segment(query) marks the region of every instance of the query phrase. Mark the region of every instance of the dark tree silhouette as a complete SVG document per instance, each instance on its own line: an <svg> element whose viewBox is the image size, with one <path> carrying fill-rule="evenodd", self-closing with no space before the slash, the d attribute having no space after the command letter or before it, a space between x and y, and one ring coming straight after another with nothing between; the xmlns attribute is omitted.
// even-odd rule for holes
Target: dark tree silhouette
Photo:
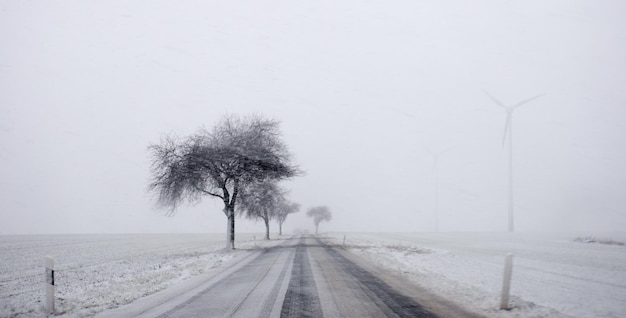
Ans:
<svg viewBox="0 0 626 318"><path fill-rule="evenodd" d="M205 196L218 198L224 202L223 211L227 218L227 248L234 249L235 231L235 208L240 191L251 183L267 180L279 180L298 175L298 168L290 164L290 156L286 146L280 138L279 125L277 121L262 118L258 116L241 117L235 116L225 116L211 131L201 130L184 139L171 135L164 136L160 144L148 146L152 159L152 179L148 190L158 193L158 204L169 208L168 214L174 215L179 204L185 201L192 204L197 203Z"/></svg>
<svg viewBox="0 0 626 318"><path fill-rule="evenodd" d="M288 216L290 214L298 212L301 206L297 203L290 202L286 200L283 200L280 204L277 210L276 217L279 227L279 235L282 235L282 227Z"/></svg>
<svg viewBox="0 0 626 318"><path fill-rule="evenodd" d="M266 231L265 236L266 241L270 239L270 231L269 224L270 220L276 217L280 205L285 199L284 197L287 192L280 188L276 182L269 180L271 181L257 182L253 183L246 187L240 194L240 212L243 211L246 217L252 219L262 219L264 222Z"/></svg>
<svg viewBox="0 0 626 318"><path fill-rule="evenodd" d="M318 234L318 230L319 224L323 221L330 221L332 218L331 212L329 211L328 207L324 206L317 206L319 207L314 207L310 209L306 212L308 217L312 217L315 225L316 231L315 229L315 234Z"/></svg>

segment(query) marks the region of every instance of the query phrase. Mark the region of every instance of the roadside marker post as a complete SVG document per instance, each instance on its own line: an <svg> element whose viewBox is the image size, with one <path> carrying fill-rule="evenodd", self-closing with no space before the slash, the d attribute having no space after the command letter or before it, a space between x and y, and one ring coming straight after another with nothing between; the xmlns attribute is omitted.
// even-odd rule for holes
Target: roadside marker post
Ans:
<svg viewBox="0 0 626 318"><path fill-rule="evenodd" d="M44 257L45 267L45 278L46 310L48 314L55 314L55 275L54 277L55 272L54 259L49 256Z"/></svg>
<svg viewBox="0 0 626 318"><path fill-rule="evenodd" d="M511 282L512 274L513 253L508 253L505 258L505 266L504 270L503 283L500 308L502 310L510 310L509 303L509 298Z"/></svg>

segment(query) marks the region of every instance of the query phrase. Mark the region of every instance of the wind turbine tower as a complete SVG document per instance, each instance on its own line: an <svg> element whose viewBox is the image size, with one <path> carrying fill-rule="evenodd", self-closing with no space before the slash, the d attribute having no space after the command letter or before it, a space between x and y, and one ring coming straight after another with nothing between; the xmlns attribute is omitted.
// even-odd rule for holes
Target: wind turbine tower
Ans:
<svg viewBox="0 0 626 318"><path fill-rule="evenodd" d="M433 159L433 164L432 168L433 176L433 181L435 188L434 214L435 228L435 232L439 232L439 181L438 166L441 155L449 151L455 147L450 147L440 151L436 152L431 151L431 148L425 147L426 151L430 154Z"/></svg>
<svg viewBox="0 0 626 318"><path fill-rule="evenodd" d="M514 215L513 192L513 166L512 123L512 119L515 109L536 99L544 95L542 94L526 99L512 106L507 106L485 91L485 94L495 103L504 109L506 113L506 118L502 146L504 147L508 135L508 232L514 232Z"/></svg>

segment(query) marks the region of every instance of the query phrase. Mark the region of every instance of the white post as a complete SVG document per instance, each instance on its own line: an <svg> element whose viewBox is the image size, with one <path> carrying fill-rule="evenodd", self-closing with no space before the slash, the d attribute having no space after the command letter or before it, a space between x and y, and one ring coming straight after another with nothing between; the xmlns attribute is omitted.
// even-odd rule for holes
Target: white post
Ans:
<svg viewBox="0 0 626 318"><path fill-rule="evenodd" d="M512 253L508 253L505 258L505 266L504 270L503 283L501 299L500 310L509 310L509 298L511 282L512 274L512 269L513 255Z"/></svg>
<svg viewBox="0 0 626 318"><path fill-rule="evenodd" d="M54 259L49 256L44 257L45 265L45 271L46 307L47 314L55 314L55 279L54 275L55 271L54 263Z"/></svg>

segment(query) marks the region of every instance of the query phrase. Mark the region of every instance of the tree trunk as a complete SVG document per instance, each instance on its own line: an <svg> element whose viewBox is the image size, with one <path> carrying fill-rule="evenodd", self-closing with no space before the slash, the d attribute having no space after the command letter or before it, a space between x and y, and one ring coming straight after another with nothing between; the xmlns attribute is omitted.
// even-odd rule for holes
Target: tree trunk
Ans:
<svg viewBox="0 0 626 318"><path fill-rule="evenodd" d="M279 235L282 236L282 223L284 222L279 222Z"/></svg>
<svg viewBox="0 0 626 318"><path fill-rule="evenodd" d="M231 211L230 222L230 228L231 226L230 235L230 239L231 249L235 250L235 215L234 211Z"/></svg>
<svg viewBox="0 0 626 318"><path fill-rule="evenodd" d="M317 236L318 232L319 223L314 225L316 226L316 228L315 233Z"/></svg>
<svg viewBox="0 0 626 318"><path fill-rule="evenodd" d="M235 204L239 191L239 180L235 179L233 182L233 191L229 202L227 194L225 197L227 199L225 200L226 208L228 212L228 223L227 236L228 234L227 241L227 245L226 249L235 250ZM225 188L224 192L227 193L227 189Z"/></svg>
<svg viewBox="0 0 626 318"><path fill-rule="evenodd" d="M265 238L266 240L270 240L269 227L269 218L265 218L264 220L266 229L266 233Z"/></svg>
<svg viewBox="0 0 626 318"><path fill-rule="evenodd" d="M235 249L235 219L234 210L233 212L230 208L228 212L227 223L227 231L226 244L226 248L227 250L231 250Z"/></svg>

